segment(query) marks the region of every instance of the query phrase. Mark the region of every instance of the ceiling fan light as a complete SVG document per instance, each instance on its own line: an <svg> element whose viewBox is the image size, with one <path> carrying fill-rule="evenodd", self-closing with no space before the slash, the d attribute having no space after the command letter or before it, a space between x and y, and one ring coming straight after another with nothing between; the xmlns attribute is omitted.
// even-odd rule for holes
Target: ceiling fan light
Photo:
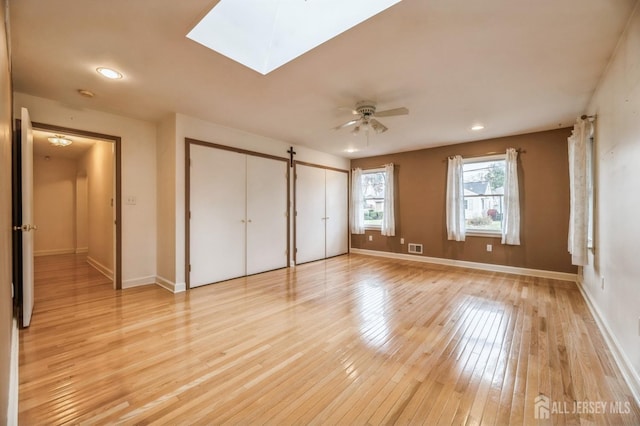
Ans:
<svg viewBox="0 0 640 426"><path fill-rule="evenodd" d="M60 135L56 135L47 138L50 143L55 146L60 147L65 147L71 145L73 141L72 140Z"/></svg>
<svg viewBox="0 0 640 426"><path fill-rule="evenodd" d="M360 125L356 125L351 132L353 136L354 135L357 135L360 131Z"/></svg>

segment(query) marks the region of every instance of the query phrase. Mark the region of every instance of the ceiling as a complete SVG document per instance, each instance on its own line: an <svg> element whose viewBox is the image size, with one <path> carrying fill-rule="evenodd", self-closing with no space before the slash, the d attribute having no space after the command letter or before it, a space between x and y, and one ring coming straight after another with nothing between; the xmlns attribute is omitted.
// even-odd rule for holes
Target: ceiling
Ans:
<svg viewBox="0 0 640 426"><path fill-rule="evenodd" d="M186 38L186 34L218 1L184 0L87 1L83 0L10 0L14 91L56 100L72 107L100 110L156 122L173 111L283 141L353 158L570 126L579 114L583 113L638 0L539 0L531 3L508 0L405 0L264 76ZM363 98L377 102L379 110L406 106L410 115L380 119L390 130L384 134L351 136L349 129L332 130L352 117L347 109ZM94 71L99 66L113 67L125 75L122 80L108 81ZM78 95L78 89L90 90L96 94L90 99ZM475 133L469 129L479 122L486 128ZM344 153L347 148L360 149L355 154Z"/></svg>
<svg viewBox="0 0 640 426"><path fill-rule="evenodd" d="M33 149L34 155L39 156L53 158L57 158L78 159L88 151L94 144L101 140L73 135L67 135L56 132L34 129L33 132ZM72 140L72 144L65 147L61 147L53 146L46 138L57 135L65 136Z"/></svg>

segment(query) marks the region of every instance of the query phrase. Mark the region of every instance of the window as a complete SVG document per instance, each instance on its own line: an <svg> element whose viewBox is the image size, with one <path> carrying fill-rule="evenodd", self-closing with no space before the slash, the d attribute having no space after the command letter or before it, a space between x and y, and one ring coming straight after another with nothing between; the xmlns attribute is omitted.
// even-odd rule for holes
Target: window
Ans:
<svg viewBox="0 0 640 426"><path fill-rule="evenodd" d="M384 204L386 180L386 174L384 169L362 171L361 181L361 185L363 196L364 224L366 228L378 228L382 226L382 222L384 210Z"/></svg>
<svg viewBox="0 0 640 426"><path fill-rule="evenodd" d="M502 230L504 202L505 155L470 159L464 160L463 169L464 201L464 214L467 233L494 234L501 234Z"/></svg>

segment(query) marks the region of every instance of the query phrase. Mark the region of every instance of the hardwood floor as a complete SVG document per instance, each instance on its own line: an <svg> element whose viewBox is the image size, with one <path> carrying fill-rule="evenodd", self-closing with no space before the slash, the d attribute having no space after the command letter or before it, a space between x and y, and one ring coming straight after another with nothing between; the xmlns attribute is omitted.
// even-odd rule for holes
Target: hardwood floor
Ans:
<svg viewBox="0 0 640 426"><path fill-rule="evenodd" d="M20 424L223 424L536 424L535 399L552 413L542 424L640 424L640 414L575 284L545 279L450 268L440 266L351 255L203 287L176 296L156 285L117 291L78 254L36 258L36 303L31 327L20 332Z"/></svg>

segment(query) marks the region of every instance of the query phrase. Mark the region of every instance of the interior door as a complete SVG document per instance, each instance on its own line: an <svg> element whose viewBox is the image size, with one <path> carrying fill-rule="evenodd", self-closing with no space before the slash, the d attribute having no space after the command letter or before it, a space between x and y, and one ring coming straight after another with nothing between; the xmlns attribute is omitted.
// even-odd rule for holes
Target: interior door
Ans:
<svg viewBox="0 0 640 426"><path fill-rule="evenodd" d="M325 170L321 168L296 164L296 263L303 263L325 258L326 249L325 244Z"/></svg>
<svg viewBox="0 0 640 426"><path fill-rule="evenodd" d="M34 232L36 227L33 223L33 135L32 126L27 108L21 108L21 148L22 152L21 159L21 175L22 213L22 324L24 328L30 325L34 304L34 259L33 255L34 245Z"/></svg>
<svg viewBox="0 0 640 426"><path fill-rule="evenodd" d="M190 279L190 286L195 287L246 275L246 266L245 262L246 176L246 155L230 151L193 144L191 148L190 191L190 262L191 266Z"/></svg>
<svg viewBox="0 0 640 426"><path fill-rule="evenodd" d="M347 253L348 251L348 173L326 169L326 257L331 257Z"/></svg>
<svg viewBox="0 0 640 426"><path fill-rule="evenodd" d="M287 210L287 178L288 164L284 161L249 155L247 155L247 271L247 275L286 267L288 262L287 247L287 229L288 225Z"/></svg>

